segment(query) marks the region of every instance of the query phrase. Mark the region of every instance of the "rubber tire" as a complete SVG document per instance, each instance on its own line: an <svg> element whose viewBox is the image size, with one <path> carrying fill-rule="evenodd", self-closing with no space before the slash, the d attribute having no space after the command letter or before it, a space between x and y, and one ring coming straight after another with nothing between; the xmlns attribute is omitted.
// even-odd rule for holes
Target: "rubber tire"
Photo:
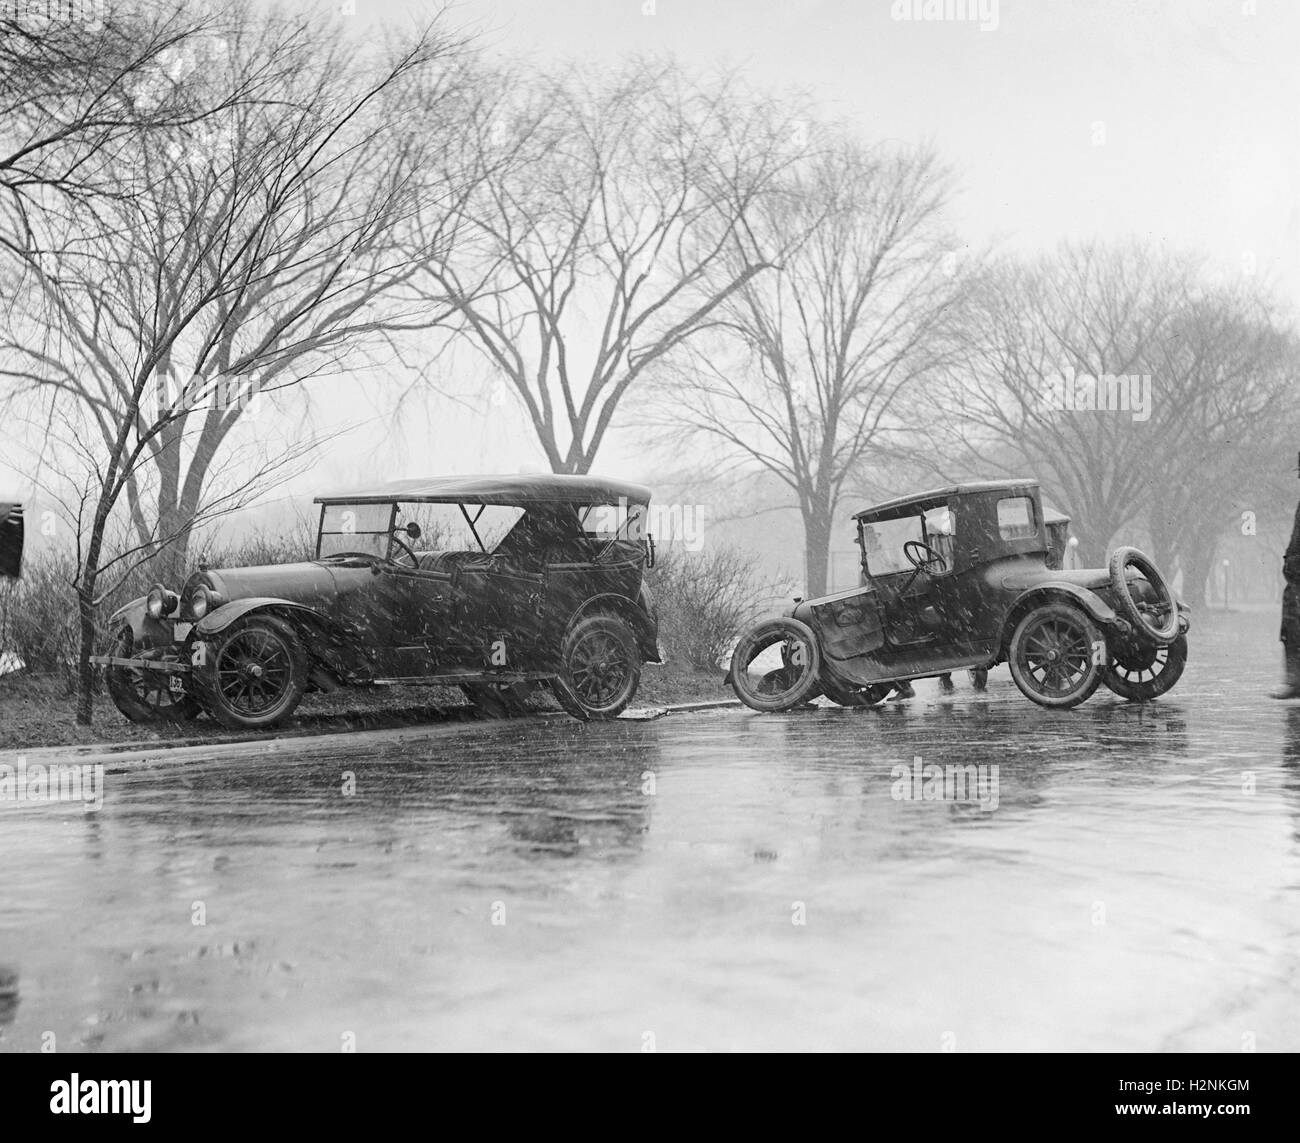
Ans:
<svg viewBox="0 0 1300 1143"><path fill-rule="evenodd" d="M773 712L786 710L808 703L821 689L821 664L820 651L813 631L801 621L786 616L762 621L741 636L734 651L727 677L737 698L752 709L764 712ZM765 695L741 685L737 680L748 675L740 672L752 655L752 650L756 644L765 643L769 646L776 641L770 636L783 634L783 639L798 638L810 648L810 659L805 674L795 686L774 696Z"/></svg>
<svg viewBox="0 0 1300 1143"><path fill-rule="evenodd" d="M573 717L584 721L591 720L602 721L616 718L632 701L638 689L642 665L636 640L627 623L618 616L602 613L585 617L572 624L565 636L561 651L561 679L551 683L551 690L560 706ZM629 668L628 679L612 701L600 707L592 707L585 702L574 688L570 665L571 656L580 643L594 633L602 631L611 634L623 644Z"/></svg>
<svg viewBox="0 0 1300 1143"><path fill-rule="evenodd" d="M262 729L279 725L291 716L305 693L307 682L307 658L296 631L290 623L276 616L263 613L255 613L240 618L208 641L204 666L193 668L195 690L204 708L221 724L232 729ZM221 650L240 634L258 628L269 630L284 642L290 661L290 674L282 700L275 707L256 715L247 715L228 706L217 684L216 672Z"/></svg>
<svg viewBox="0 0 1300 1143"><path fill-rule="evenodd" d="M1185 668L1188 650L1186 635L1180 635L1173 642L1162 647L1169 652L1165 667L1156 678L1144 683L1131 683L1116 676L1114 663L1107 670L1102 682L1115 694L1129 701L1138 702L1150 701L1167 693L1179 680Z"/></svg>
<svg viewBox="0 0 1300 1143"><path fill-rule="evenodd" d="M1069 709L1087 700L1101 683L1107 667L1095 662L1090 651L1102 639L1091 617L1079 608L1067 603L1055 602L1033 608L1021 618L1009 643L1008 661L1014 681L1023 694L1032 701L1049 709ZM1020 663L1021 644L1028 629L1049 616L1072 622L1079 626L1089 647L1089 673L1083 685L1063 698L1055 699L1043 697L1027 681Z"/></svg>
<svg viewBox="0 0 1300 1143"><path fill-rule="evenodd" d="M131 722L180 722L193 720L202 712L201 703L189 693L161 708L142 701L127 677L127 669L109 666L105 670L106 687L115 706ZM133 634L128 626L120 630L114 640L110 653L113 657L132 658Z"/></svg>
<svg viewBox="0 0 1300 1143"><path fill-rule="evenodd" d="M1120 612L1134 627L1138 635L1164 645L1172 643L1179 635L1179 619L1177 603L1172 591L1152 560L1139 550L1132 547L1119 547L1110 555L1108 566L1111 588L1116 596ZM1130 565L1137 567L1156 591L1158 597L1167 599L1169 606L1165 628L1155 628L1145 614L1139 610L1130 593L1125 568Z"/></svg>

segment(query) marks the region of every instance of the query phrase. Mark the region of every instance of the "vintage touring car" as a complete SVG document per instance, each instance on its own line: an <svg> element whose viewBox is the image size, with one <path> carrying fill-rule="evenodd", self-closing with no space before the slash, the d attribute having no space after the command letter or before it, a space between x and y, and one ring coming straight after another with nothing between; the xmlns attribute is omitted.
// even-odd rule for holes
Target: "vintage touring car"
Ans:
<svg viewBox="0 0 1300 1143"><path fill-rule="evenodd" d="M1087 700L1101 683L1123 698L1142 702L1166 693L1180 678L1187 658L1188 615L1150 559L1132 547L1116 548L1104 569L1063 569L1054 557L1038 485L1030 480L963 484L890 501L855 515L862 566L862 586L819 598L798 601L785 615L762 621L739 638L727 677L740 700L756 710L792 709L822 694L842 706L869 706L884 700L896 683L966 669L982 671L1006 661L1016 684L1028 698L1046 707L1068 708Z"/></svg>
<svg viewBox="0 0 1300 1143"><path fill-rule="evenodd" d="M642 572L653 563L653 540L644 529L650 494L643 486L587 476L529 475L407 480L316 500L320 513L314 560L296 564L197 571L178 592L160 584L111 618L112 649L96 660L106 667L109 690L120 711L133 720L192 718L204 710L228 727L272 727L291 715L306 691L351 685L420 684L461 687L472 702L496 714L517 709L531 687L549 686L564 709L581 720L613 718L631 702L645 662L658 662L657 615Z"/></svg>

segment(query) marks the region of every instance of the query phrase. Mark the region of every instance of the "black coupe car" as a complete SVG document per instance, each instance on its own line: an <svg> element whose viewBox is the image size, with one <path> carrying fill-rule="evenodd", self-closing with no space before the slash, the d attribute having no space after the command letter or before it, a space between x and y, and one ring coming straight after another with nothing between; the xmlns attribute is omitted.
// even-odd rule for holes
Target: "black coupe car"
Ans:
<svg viewBox="0 0 1300 1143"><path fill-rule="evenodd" d="M527 475L406 480L321 498L315 560L288 565L199 570L177 591L160 584L112 616L113 647L96 661L106 666L110 692L120 711L133 720L189 718L204 710L228 727L269 727L289 718L306 691L356 685L419 684L460 686L474 703L495 711L517 705L529 688L546 684L569 714L582 719L612 719L632 701L644 662L658 662L657 615L642 573L653 561L653 540L644 530L651 493L642 486L589 476Z"/></svg>
<svg viewBox="0 0 1300 1143"><path fill-rule="evenodd" d="M896 683L965 669L984 671L1005 660L1021 693L1042 706L1065 709L1087 700L1101 684L1128 700L1145 701L1166 693L1180 678L1187 658L1188 609L1176 598L1151 559L1132 547L1116 548L1104 569L1064 569L1053 545L1036 481L967 483L890 501L855 514L862 567L861 587L796 603L786 614L761 622L739 638L727 676L739 698L752 708L767 711L789 709L822 694L843 706L869 706L884 700Z"/></svg>

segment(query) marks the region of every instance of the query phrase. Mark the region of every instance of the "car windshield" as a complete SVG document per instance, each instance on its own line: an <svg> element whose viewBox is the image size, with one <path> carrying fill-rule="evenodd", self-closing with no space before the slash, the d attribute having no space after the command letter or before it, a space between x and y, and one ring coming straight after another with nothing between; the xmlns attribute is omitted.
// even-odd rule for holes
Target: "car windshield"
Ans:
<svg viewBox="0 0 1300 1143"><path fill-rule="evenodd" d="M879 521L863 522L861 530L864 562L869 575L875 576L888 575L914 570L914 565L904 554L904 546L912 540L925 545L944 558L948 570L952 569L956 529L956 515L948 504L942 504L914 515Z"/></svg>
<svg viewBox="0 0 1300 1143"><path fill-rule="evenodd" d="M318 550L318 557L322 559L347 554L373 555L382 558L388 554L394 507L392 503L379 504L325 504L322 516Z"/></svg>

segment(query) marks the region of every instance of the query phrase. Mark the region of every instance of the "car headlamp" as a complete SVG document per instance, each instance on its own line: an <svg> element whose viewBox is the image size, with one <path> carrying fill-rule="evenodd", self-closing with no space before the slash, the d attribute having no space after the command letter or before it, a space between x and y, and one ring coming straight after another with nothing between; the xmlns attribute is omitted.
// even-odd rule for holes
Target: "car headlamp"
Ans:
<svg viewBox="0 0 1300 1143"><path fill-rule="evenodd" d="M201 619L210 611L212 602L209 590L206 586L199 585L192 592L190 598L190 612L196 620Z"/></svg>
<svg viewBox="0 0 1300 1143"><path fill-rule="evenodd" d="M151 619L158 620L172 613L179 601L177 595L160 584L156 584L150 590L146 599L146 611Z"/></svg>

